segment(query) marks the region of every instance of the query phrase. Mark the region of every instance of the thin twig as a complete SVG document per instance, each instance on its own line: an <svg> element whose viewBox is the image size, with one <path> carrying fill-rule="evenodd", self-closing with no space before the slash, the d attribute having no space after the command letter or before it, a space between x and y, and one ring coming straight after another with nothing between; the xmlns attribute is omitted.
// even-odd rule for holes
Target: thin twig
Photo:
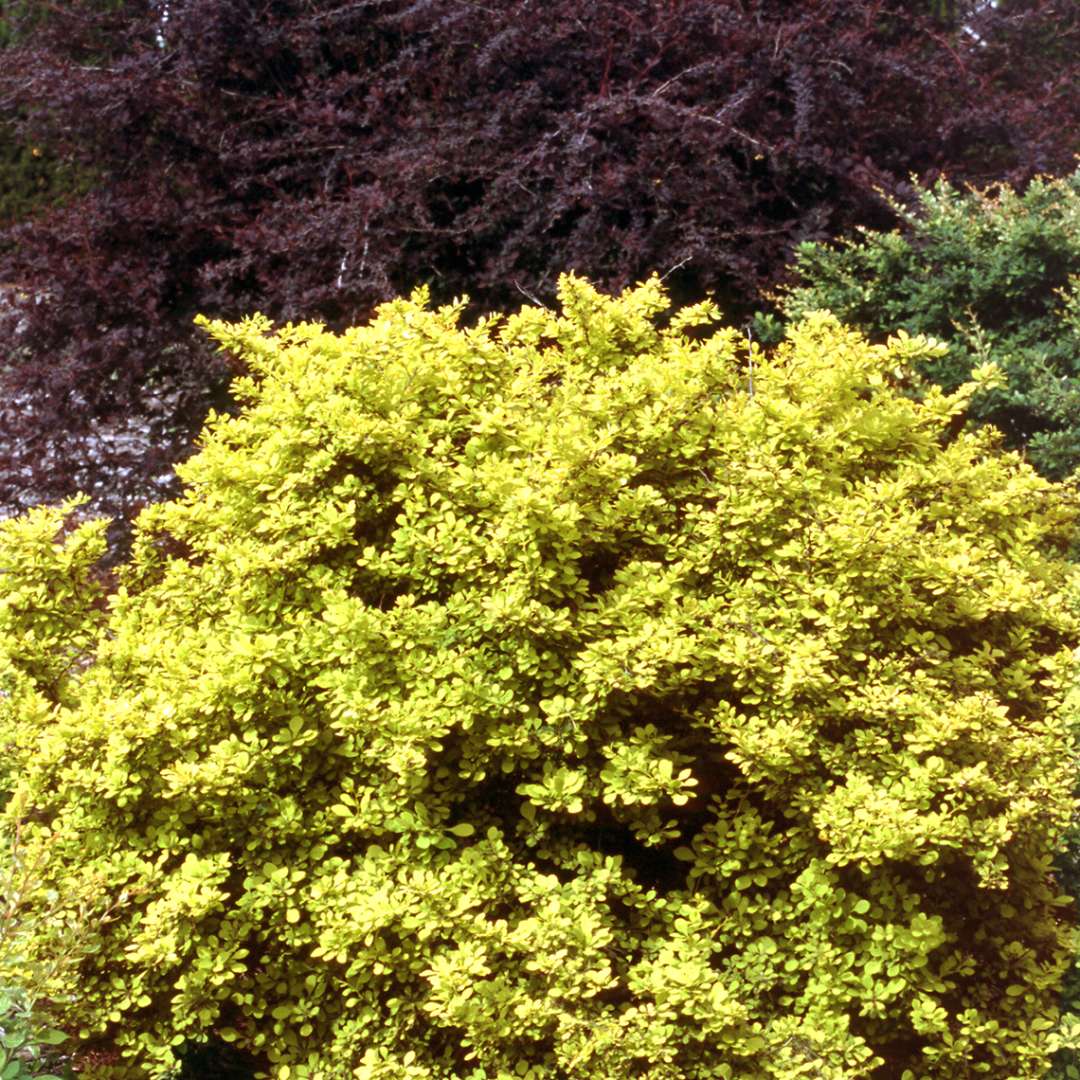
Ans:
<svg viewBox="0 0 1080 1080"><path fill-rule="evenodd" d="M544 303L527 290L515 279L513 283L518 291L535 305L545 310L550 310Z"/></svg>
<svg viewBox="0 0 1080 1080"><path fill-rule="evenodd" d="M692 260L693 256L689 255L671 267L661 276L660 281L663 282L673 273Z"/></svg>

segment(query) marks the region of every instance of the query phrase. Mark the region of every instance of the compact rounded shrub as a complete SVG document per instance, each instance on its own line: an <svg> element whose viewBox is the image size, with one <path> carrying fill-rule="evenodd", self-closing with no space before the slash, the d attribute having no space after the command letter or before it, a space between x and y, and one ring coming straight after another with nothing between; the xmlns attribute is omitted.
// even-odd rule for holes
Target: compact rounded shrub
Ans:
<svg viewBox="0 0 1080 1080"><path fill-rule="evenodd" d="M211 418L177 501L147 509L108 605L86 602L59 667L43 665L23 603L0 645L10 687L5 726L23 842L40 846L60 897L97 885L105 912L94 943L61 990L79 992L65 1019L91 1049L89 1077L161 1077L172 1067L171 1048L212 1036L257 1054L271 1077L376 1080L1037 1077L1045 1070L1069 940L1068 907L1049 872L1054 846L1071 813L1072 746L1064 703L1078 629L1063 553L1074 538L1075 496L955 422L988 367L957 392L911 394L911 364L941 350L912 337L874 346L824 315L808 319L768 356L724 328L708 303L670 314L656 280L613 299L564 278L560 313L537 307L462 329L458 305L429 311L423 293L382 307L369 324L336 336L310 324L274 330L263 317L208 329L251 373L236 383L241 413ZM27 577L63 582L101 536L86 524L56 539L64 508L0 528L0 596L18 596Z"/></svg>

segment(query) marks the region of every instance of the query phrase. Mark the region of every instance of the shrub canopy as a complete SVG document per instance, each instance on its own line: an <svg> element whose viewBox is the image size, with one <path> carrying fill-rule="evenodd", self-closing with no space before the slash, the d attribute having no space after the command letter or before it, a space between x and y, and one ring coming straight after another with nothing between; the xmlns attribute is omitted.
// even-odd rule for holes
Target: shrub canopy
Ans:
<svg viewBox="0 0 1080 1080"><path fill-rule="evenodd" d="M835 245L808 243L797 249L797 285L787 291L782 302L788 317L798 320L815 307L831 310L842 320L882 339L900 329L949 338L948 353L926 364L924 372L949 390L961 384L974 364L993 359L1008 375L1008 386L977 397L971 410L973 419L996 425L1014 448L1025 448L1033 465L1045 475L1060 479L1080 465L1080 170L1060 180L1037 178L1022 195L1006 187L996 192L959 189L944 182L920 191L915 211L900 211L904 227L889 233L866 230Z"/></svg>
<svg viewBox="0 0 1080 1080"><path fill-rule="evenodd" d="M567 277L557 312L535 307L462 329L459 305L430 310L423 293L382 306L369 324L335 335L316 325L207 324L214 339L250 369L234 386L242 412L210 419L177 501L147 509L106 611L87 575L101 525L81 525L53 544L64 508L0 526L0 650L8 693L0 700L25 844L41 846L60 897L97 887L110 918L57 1001L79 992L67 1018L98 1050L89 1076L161 1077L173 1046L211 1033L261 1055L276 1078L693 1078L921 1076L1041 1076L1068 942L1067 907L1049 874L1053 846L1071 813L1072 756L1060 699L1078 623L1065 597L1074 494L1040 478L984 431L952 433L975 384L913 400L896 387L936 345L902 336L879 347L821 315L796 328L772 356L753 350L704 303L662 318L667 301L655 279L613 300ZM81 616L67 627L41 596L79 597Z"/></svg>
<svg viewBox="0 0 1080 1080"><path fill-rule="evenodd" d="M223 374L190 326L197 311L234 319L258 309L278 320L319 319L338 329L368 318L375 304L426 280L440 303L469 291L478 310L507 310L529 295L551 303L558 274L571 268L612 290L661 272L681 302L714 293L734 321L784 269L797 242L837 236L858 224L887 227L895 220L879 191L906 196L911 175L1023 183L1038 171L1068 171L1080 142L1080 98L1075 94L1080 13L1074 0L1016 0L1007 4L829 0L631 1L594 6L583 20L579 0L479 4L448 0L99 0L57 5L0 69L0 105L35 139L92 166L95 183L82 199L8 233L0 277L50 301L25 306L27 359L5 378L30 404L0 418L16 437L0 448L0 500L7 503L31 491L65 495L105 478L97 498L114 509L151 488L166 455L184 455ZM135 413L152 433L138 444L80 439L91 420Z"/></svg>

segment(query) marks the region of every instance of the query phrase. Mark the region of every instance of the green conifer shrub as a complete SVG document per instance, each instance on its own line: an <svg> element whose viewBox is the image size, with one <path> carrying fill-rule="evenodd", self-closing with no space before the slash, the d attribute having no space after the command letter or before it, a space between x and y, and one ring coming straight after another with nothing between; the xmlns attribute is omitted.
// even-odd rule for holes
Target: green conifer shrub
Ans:
<svg viewBox="0 0 1080 1080"><path fill-rule="evenodd" d="M212 1035L255 1053L279 1080L566 1080L1040 1076L1053 1045L1058 980L1069 950L1068 907L1050 875L1052 850L1071 813L1072 752L1065 697L1078 629L1064 557L1077 518L1073 490L1044 481L984 430L956 434L954 421L991 368L950 396L933 386L917 401L897 388L938 346L904 336L876 346L824 315L809 319L767 356L700 304L664 318L665 296L655 280L613 299L570 277L561 283L559 313L538 307L462 329L459 305L430 311L423 293L382 306L369 324L335 336L314 325L207 324L220 346L245 361L238 415L211 417L178 499L146 510L107 610L88 602L60 669L0 638L21 703L5 720L24 843L40 845L60 898L97 883L111 914L74 976L66 1024L98 1049L87 1077L163 1077L172 1047ZM14 597L37 572L64 582L99 527L78 526L52 554L40 550L62 515L0 527L0 589Z"/></svg>
<svg viewBox="0 0 1080 1080"><path fill-rule="evenodd" d="M1004 186L997 192L958 189L945 182L920 190L913 210L894 205L903 227L888 233L867 229L835 244L805 243L796 250L797 283L781 299L787 317L798 321L810 310L825 309L877 339L904 329L910 334L931 334L949 341L948 354L926 365L924 373L950 390L961 384L974 365L992 359L1008 374L1008 385L975 399L971 418L998 426L1012 447L1025 448L1031 462L1043 475L1061 479L1080 465L1080 173L1059 179L1035 179L1021 195Z"/></svg>

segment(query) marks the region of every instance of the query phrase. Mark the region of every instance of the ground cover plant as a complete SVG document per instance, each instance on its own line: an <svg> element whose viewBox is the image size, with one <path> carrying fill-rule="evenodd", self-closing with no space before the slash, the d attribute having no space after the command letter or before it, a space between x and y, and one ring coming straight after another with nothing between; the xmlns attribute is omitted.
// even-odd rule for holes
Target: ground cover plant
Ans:
<svg viewBox="0 0 1080 1080"><path fill-rule="evenodd" d="M835 244L807 243L797 249L795 285L784 292L781 303L788 317L796 320L815 308L828 309L846 322L881 340L899 330L936 335L949 343L948 353L926 364L924 373L950 390L960 384L974 365L992 359L1007 373L1008 384L976 399L970 418L997 426L1012 447L1023 448L1035 468L1052 479L1067 476L1080 464L1080 171L1060 179L1038 178L1021 195L1007 187L984 191L966 189L944 182L921 191L912 210L896 207L903 225L890 233L865 229Z"/></svg>
<svg viewBox="0 0 1080 1080"><path fill-rule="evenodd" d="M0 281L21 285L24 357L5 377L3 425L13 436L0 447L0 504L65 496L105 477L97 502L119 513L167 486L170 461L183 455L225 376L190 324L197 311L233 319L258 309L277 319L319 318L339 329L368 316L374 304L426 280L439 301L469 292L479 310L505 310L528 294L550 303L558 273L573 268L614 289L659 271L682 301L714 293L734 320L786 266L794 244L894 220L879 192L906 196L911 175L1023 183L1038 171L1067 172L1080 145L1080 100L1075 93L1080 15L1073 0L941 4L918 2L647 0L595 5L583 19L577 0L465 3L458 0L194 0L95 2L15 5L43 18L5 56L0 75L0 115L19 121L25 146L43 145L89 167L96 181L83 198L1 236ZM150 430L149 439L93 439L93 422L130 416Z"/></svg>
<svg viewBox="0 0 1080 1080"><path fill-rule="evenodd" d="M0 526L1 718L13 797L6 814L64 898L93 892L108 913L76 968L49 985L94 1077L163 1077L175 1047L214 1037L255 1055L274 1078L531 1078L1040 1077L1053 1047L1057 986L1070 949L1069 910L1051 875L1052 850L1072 811L1073 747L1064 699L1078 627L1063 552L1074 538L1075 495L955 422L989 367L954 394L909 395L913 365L942 350L906 335L876 346L823 315L807 320L772 355L753 350L705 304L671 313L656 279L614 299L567 277L557 310L535 307L463 328L460 305L431 309L423 293L381 307L371 322L338 335L309 324L274 329L264 317L206 328L250 372L234 386L242 411L210 420L176 501L147 509L114 588L92 573L102 528L55 507ZM31 954L46 961L55 943L31 934Z"/></svg>

